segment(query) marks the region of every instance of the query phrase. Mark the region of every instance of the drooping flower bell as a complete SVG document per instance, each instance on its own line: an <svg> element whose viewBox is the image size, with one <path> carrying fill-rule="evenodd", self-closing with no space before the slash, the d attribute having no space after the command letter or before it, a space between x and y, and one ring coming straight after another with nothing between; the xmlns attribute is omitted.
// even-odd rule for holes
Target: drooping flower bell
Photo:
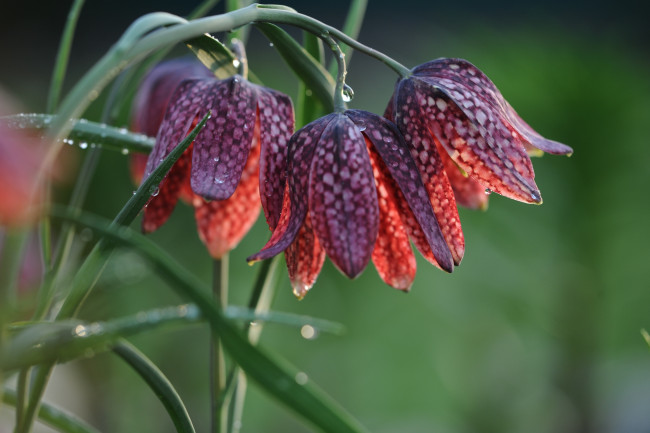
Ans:
<svg viewBox="0 0 650 433"><path fill-rule="evenodd" d="M542 137L520 118L489 78L475 66L465 60L442 58L413 68L411 77L397 81L394 94L386 111L386 116L394 120L408 143L430 190L435 185L443 185L442 189L449 190L449 181L460 204L472 207L480 207L485 204L486 196L482 191L497 193L513 199L529 203L541 203L542 199L534 180L534 172L528 153L534 149L554 154L572 154L572 149L565 145ZM455 164L461 171L454 169Z"/></svg>
<svg viewBox="0 0 650 433"><path fill-rule="evenodd" d="M260 200L269 225L277 224L282 204L286 148L293 129L293 109L290 98L279 92L250 83L238 74L225 80L210 78L189 79L180 83L171 97L158 132L155 146L148 158L144 178L148 176L209 110L213 114L190 147L180 158L167 175L145 209L142 226L144 232L153 232L166 221L181 195L189 199L194 207L200 237L213 257L218 258L234 247L251 227L259 214ZM164 109L162 106L149 109Z"/></svg>
<svg viewBox="0 0 650 433"><path fill-rule="evenodd" d="M404 143L400 133L392 123L377 115L359 110L348 110L343 113L332 113L309 124L294 134L289 143L287 169L287 185L280 219L270 239L260 252L250 257L249 261L265 259L284 251L294 292L301 299L311 287L321 269L326 253L337 267L350 278L357 277L372 258L382 279L391 286L405 290L411 286L415 272L415 260L409 243L408 232L416 233L423 242L422 248L443 270L452 271L454 265L452 256L442 234L415 163Z"/></svg>

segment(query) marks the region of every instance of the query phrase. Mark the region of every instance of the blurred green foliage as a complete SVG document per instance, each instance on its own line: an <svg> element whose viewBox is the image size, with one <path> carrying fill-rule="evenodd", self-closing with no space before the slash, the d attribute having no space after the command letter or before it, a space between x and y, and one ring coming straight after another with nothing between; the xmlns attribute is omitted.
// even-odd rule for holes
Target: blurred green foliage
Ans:
<svg viewBox="0 0 650 433"><path fill-rule="evenodd" d="M495 21L476 13L461 20L462 6L445 6L452 19L418 12L419 2L403 1L399 15L409 20L391 21L391 4L370 5L360 40L411 66L442 56L466 58L485 71L521 116L544 136L569 144L575 151L573 158L546 156L533 161L544 202L542 206L525 205L492 195L488 212L460 211L466 239L466 259L452 275L444 274L421 260L412 293L405 295L383 285L371 265L356 281L348 281L328 263L312 291L298 303L285 278L272 308L342 322L349 332L342 336L323 335L307 341L293 328L268 325L260 343L282 354L323 387L373 432L446 433L483 432L647 432L650 427L650 352L639 331L650 326L650 227L649 223L650 151L647 128L650 124L650 64L647 47L628 38L637 31L590 33L590 23L574 26L567 19L521 7ZM87 395L84 417L104 432L174 431L156 398L116 356L108 354L69 364L82 379L52 399L66 408L66 393ZM199 432L208 430L208 331L204 326L139 336L130 340L156 362L182 395ZM97 320L181 302L130 250L116 253L80 317ZM196 235L192 211L180 205L169 222L151 237L204 280L210 279L210 261ZM133 192L123 155L104 151L86 206L94 212L112 217ZM391 93L395 75L375 61L355 53L348 79L357 96L350 106L381 113ZM306 432L311 430L253 386L249 389L243 427L244 432ZM261 219L231 257L231 303L245 304L256 269L247 267L245 257L263 246L270 233ZM295 95L297 82L268 43L253 31L249 56L251 67L270 86ZM48 81L49 64L40 59L41 69L22 78L19 69L1 71L0 78L26 90L23 103L38 112ZM101 38L97 52L90 51L88 40L98 35L81 26L77 46L84 49L72 52L73 80L111 43ZM97 12L107 6L96 5L87 10ZM308 5L292 5L309 14ZM330 2L343 11L345 2Z"/></svg>

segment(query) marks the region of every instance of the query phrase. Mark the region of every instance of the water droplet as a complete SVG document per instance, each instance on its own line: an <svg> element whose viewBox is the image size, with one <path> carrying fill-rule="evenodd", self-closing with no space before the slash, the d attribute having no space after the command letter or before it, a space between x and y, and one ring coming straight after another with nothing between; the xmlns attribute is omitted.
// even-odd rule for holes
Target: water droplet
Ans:
<svg viewBox="0 0 650 433"><path fill-rule="evenodd" d="M364 125L359 125L358 127L359 131L361 131L362 132L366 130L366 126Z"/></svg>
<svg viewBox="0 0 650 433"><path fill-rule="evenodd" d="M160 191L159 187L155 187L151 193L151 196L155 197L159 195Z"/></svg>
<svg viewBox="0 0 650 433"><path fill-rule="evenodd" d="M346 84L345 83L343 90L343 101L348 102L350 102L354 97L354 92L352 88Z"/></svg>
<svg viewBox="0 0 650 433"><path fill-rule="evenodd" d="M119 133L124 134L128 134L128 130L125 128L120 128L119 131Z"/></svg>
<svg viewBox="0 0 650 433"><path fill-rule="evenodd" d="M217 184L222 184L226 181L224 179L217 177L214 178L214 183Z"/></svg>
<svg viewBox="0 0 650 433"><path fill-rule="evenodd" d="M274 47L274 45L271 41L269 44L270 47Z"/></svg>
<svg viewBox="0 0 650 433"><path fill-rule="evenodd" d="M220 158L221 157L217 156L213 158L214 163L215 162L219 162Z"/></svg>
<svg viewBox="0 0 650 433"><path fill-rule="evenodd" d="M485 192L486 195L490 195L493 191L491 189L487 188L486 187Z"/></svg>
<svg viewBox="0 0 650 433"><path fill-rule="evenodd" d="M317 330L312 326L306 324L301 327L300 332L302 337L308 340L312 340L316 338L318 334Z"/></svg>
<svg viewBox="0 0 650 433"><path fill-rule="evenodd" d="M80 337L85 337L89 335L88 329L83 325L78 325L74 328L73 333L74 335Z"/></svg>
<svg viewBox="0 0 650 433"><path fill-rule="evenodd" d="M137 191L134 190L132 193L132 195L136 195Z"/></svg>
<svg viewBox="0 0 650 433"><path fill-rule="evenodd" d="M80 142L79 145L80 148L83 149L87 149L88 147L88 143L84 142Z"/></svg>
<svg viewBox="0 0 650 433"><path fill-rule="evenodd" d="M232 61L233 67L238 68L240 67L241 63L238 59L235 59Z"/></svg>
<svg viewBox="0 0 650 433"><path fill-rule="evenodd" d="M295 377L295 380L297 384L301 385L305 385L308 381L308 376L306 373L302 372L298 372Z"/></svg>
<svg viewBox="0 0 650 433"><path fill-rule="evenodd" d="M124 155L128 155L129 153L129 149L125 148L124 148L121 150L121 154Z"/></svg>

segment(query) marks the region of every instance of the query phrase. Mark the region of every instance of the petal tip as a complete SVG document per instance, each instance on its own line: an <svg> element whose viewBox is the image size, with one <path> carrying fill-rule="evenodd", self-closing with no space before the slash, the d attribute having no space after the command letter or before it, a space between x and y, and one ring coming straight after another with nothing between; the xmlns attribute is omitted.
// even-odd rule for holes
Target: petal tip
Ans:
<svg viewBox="0 0 650 433"><path fill-rule="evenodd" d="M307 284L302 281L298 280L294 280L296 281L291 281L291 282L293 293L299 301L302 300L311 288L312 286Z"/></svg>

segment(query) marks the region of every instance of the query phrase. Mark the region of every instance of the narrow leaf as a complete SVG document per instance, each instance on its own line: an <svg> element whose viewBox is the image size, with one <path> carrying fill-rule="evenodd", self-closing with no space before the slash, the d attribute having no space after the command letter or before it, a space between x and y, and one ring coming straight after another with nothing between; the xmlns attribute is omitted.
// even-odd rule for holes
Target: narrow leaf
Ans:
<svg viewBox="0 0 650 433"><path fill-rule="evenodd" d="M155 138L137 133L131 132L124 128L118 128L101 123L93 122L83 119L72 121L72 128L65 142L72 145L76 144L82 148L95 147L100 147L125 153L134 152L149 153L155 142ZM46 114L31 113L27 114L18 114L0 118L0 122L6 123L8 127L21 129L25 128L38 130L44 133L56 116Z"/></svg>
<svg viewBox="0 0 650 433"><path fill-rule="evenodd" d="M237 68L233 63L236 59L235 54L223 44L215 38L207 34L187 41L185 43L201 62L214 73L217 78L224 79L229 77L237 73Z"/></svg>
<svg viewBox="0 0 650 433"><path fill-rule="evenodd" d="M46 402L42 402L37 415L42 422L63 433L99 433L99 431L73 415L66 412ZM16 391L9 389L4 389L2 399L4 403L15 407L17 403Z"/></svg>
<svg viewBox="0 0 650 433"><path fill-rule="evenodd" d="M166 325L199 321L199 314L197 308L189 305L182 305L177 307L171 307L153 310L104 322L87 323L74 320L54 322L44 322L27 326L13 338L5 343L0 351L0 365L3 370L12 370L29 366L51 362L64 362L84 356L108 350L122 337L139 333Z"/></svg>
<svg viewBox="0 0 650 433"><path fill-rule="evenodd" d="M334 109L333 98L335 84L332 77L323 66L286 32L280 28L272 24L266 23L257 23L256 26L273 44L275 48L294 72L305 84L321 102L327 111L331 111Z"/></svg>
<svg viewBox="0 0 650 433"><path fill-rule="evenodd" d="M177 392L171 383L163 373L159 370L157 366L135 347L126 341L120 341L112 350L135 370L157 396L165 408L179 433L194 433L195 430L185 406Z"/></svg>
<svg viewBox="0 0 650 433"><path fill-rule="evenodd" d="M134 248L154 266L158 275L169 282L172 288L195 303L209 323L214 332L218 334L224 347L236 363L245 371L247 375L273 396L324 431L341 433L367 431L364 427L318 387L297 370L275 355L256 347L249 342L241 330L225 317L209 294L209 290L198 282L196 278L145 237L125 227L108 226L106 222L96 217L85 216L67 218L71 221L83 224L104 236L107 241Z"/></svg>

